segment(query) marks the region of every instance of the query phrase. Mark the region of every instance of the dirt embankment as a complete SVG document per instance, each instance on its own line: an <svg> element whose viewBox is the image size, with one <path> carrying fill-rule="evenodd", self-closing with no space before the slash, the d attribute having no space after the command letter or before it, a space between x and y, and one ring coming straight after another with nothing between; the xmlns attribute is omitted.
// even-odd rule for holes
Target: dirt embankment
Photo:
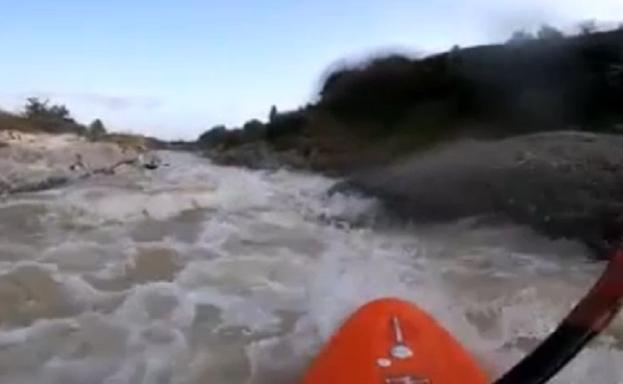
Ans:
<svg viewBox="0 0 623 384"><path fill-rule="evenodd" d="M392 165L361 173L352 177L338 188L342 190L357 190L380 198L390 210L403 217L419 221L444 221L479 215L500 215L530 226L553 237L562 237L580 240L602 255L623 240L623 137L615 135L568 132L554 132L521 136L502 140L484 142L472 140L448 144L431 151L412 156Z"/></svg>
<svg viewBox="0 0 623 384"><path fill-rule="evenodd" d="M92 142L84 138L73 134L58 134L32 133L8 130L1 130L0 135L0 194L8 194L41 190L57 186L95 174L100 173L114 172L116 167L134 162L138 159L142 149L111 142Z"/></svg>

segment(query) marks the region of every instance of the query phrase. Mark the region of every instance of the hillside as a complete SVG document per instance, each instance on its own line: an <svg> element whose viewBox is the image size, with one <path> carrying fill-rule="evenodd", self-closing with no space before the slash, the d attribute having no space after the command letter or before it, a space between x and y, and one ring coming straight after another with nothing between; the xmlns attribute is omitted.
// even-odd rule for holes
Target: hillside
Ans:
<svg viewBox="0 0 623 384"><path fill-rule="evenodd" d="M504 123L507 130L521 132L539 130L549 130L571 125L607 130L612 124L620 122L623 115L620 105L623 95L623 30L569 38L540 39L507 44L460 49L420 60L413 60L397 57L375 60L362 68L348 69L336 72L329 76L321 92L320 107L331 111L347 120L368 119L393 125L409 115L426 115L441 122L444 118L459 121L473 120L490 123Z"/></svg>
<svg viewBox="0 0 623 384"><path fill-rule="evenodd" d="M63 105L56 105L31 97L21 113L11 113L0 111L0 196L11 194L44 190L100 175L111 175L125 170L146 168L146 163L156 159L144 155L151 149L167 148L166 142L140 135L107 132L102 122L98 118L88 126L82 124L73 119L68 109Z"/></svg>
<svg viewBox="0 0 623 384"><path fill-rule="evenodd" d="M374 59L358 66L337 70L328 76L321 88L318 101L297 111L271 114L272 119L265 125L254 120L238 130L216 130L203 135L198 142L217 160L228 163L261 163L252 158L268 153L282 161L315 169L340 173L388 161L397 156L447 140L467 137L486 138L499 138L528 133L562 130L575 130L599 132L616 132L623 126L623 29L565 38L550 38L460 49L420 59L395 56Z"/></svg>
<svg viewBox="0 0 623 384"><path fill-rule="evenodd" d="M359 66L338 70L327 77L316 103L294 112L278 113L273 109L268 124L253 121L236 130L216 129L201 135L199 144L208 156L218 163L259 168L293 167L317 171L346 178L336 191L362 193L379 198L387 209L399 217L420 222L454 221L466 217L491 216L523 224L552 237L580 240L602 258L623 239L623 186L620 182L623 168L620 154L623 126L623 30L565 38L557 37L462 49L420 59L395 56L375 59Z"/></svg>
<svg viewBox="0 0 623 384"><path fill-rule="evenodd" d="M71 115L69 110L63 105L57 105L34 98L28 99L23 111L19 113L11 113L0 109L0 133L5 132L10 136L14 136L19 133L32 134L50 134L54 135L71 134L85 138L91 141L114 143L122 147L140 150L165 148L173 145L160 140L142 135L124 133L108 132L101 121L97 119L87 126L75 120Z"/></svg>
<svg viewBox="0 0 623 384"><path fill-rule="evenodd" d="M72 120L67 120L40 116L42 117L31 118L21 115L0 110L0 131L30 132L63 133L85 134L87 129L85 126L79 124Z"/></svg>

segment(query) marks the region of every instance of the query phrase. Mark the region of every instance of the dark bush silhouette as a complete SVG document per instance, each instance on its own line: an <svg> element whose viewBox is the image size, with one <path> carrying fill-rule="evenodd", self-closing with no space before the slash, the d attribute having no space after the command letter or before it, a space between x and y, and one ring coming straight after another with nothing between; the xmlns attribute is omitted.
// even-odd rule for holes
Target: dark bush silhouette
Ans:
<svg viewBox="0 0 623 384"><path fill-rule="evenodd" d="M586 36L595 33L597 30L597 23L593 20L588 20L581 22L578 26L579 30L581 34Z"/></svg>
<svg viewBox="0 0 623 384"><path fill-rule="evenodd" d="M240 145L243 141L243 134L241 129L228 129L223 125L217 125L199 136L198 143L201 147L208 148L216 148L225 149L233 146Z"/></svg>
<svg viewBox="0 0 623 384"><path fill-rule="evenodd" d="M23 113L24 117L32 122L33 126L41 130L54 133L75 133L83 135L87 133L87 128L79 124L72 118L70 113L65 105L56 104L52 104L47 100L43 101L35 97L27 98Z"/></svg>
<svg viewBox="0 0 623 384"><path fill-rule="evenodd" d="M466 48L455 47L448 52L422 58L394 55L372 59L356 65L342 67L329 73L320 86L316 102L296 111L280 112L271 107L268 124L252 120L239 129L216 128L201 135L199 145L204 148L223 149L260 142L272 150L290 155L295 151L318 169L351 170L390 161L406 153L432 146L441 141L463 137L498 138L527 133L568 129L620 132L623 121L623 30L568 37L551 27L543 26L538 33L538 39L528 33L516 34L518 42Z"/></svg>
<svg viewBox="0 0 623 384"><path fill-rule="evenodd" d="M529 32L528 32L524 30L518 30L513 33L508 41L509 44L521 44L535 39L535 36Z"/></svg>
<svg viewBox="0 0 623 384"><path fill-rule="evenodd" d="M254 119L249 121L244 124L242 129L243 133L242 133L244 141L252 141L264 139L266 135L266 127L260 120Z"/></svg>
<svg viewBox="0 0 623 384"><path fill-rule="evenodd" d="M217 125L206 131L199 136L198 141L202 144L207 145L211 142L217 141L219 139L227 133L227 128L223 125Z"/></svg>
<svg viewBox="0 0 623 384"><path fill-rule="evenodd" d="M208 148L218 148L225 149L239 144L263 140L274 141L294 136L299 133L306 123L306 111L303 110L284 113L275 113L272 120L266 124L256 119L251 120L244 124L242 128L228 129L223 125L216 126L200 135L198 139L198 143L201 147Z"/></svg>
<svg viewBox="0 0 623 384"><path fill-rule="evenodd" d="M298 110L300 111L295 111L283 113L279 113L274 116L273 120L266 125L266 137L269 139L276 139L280 137L291 135L299 133L305 124L306 120L305 110Z"/></svg>
<svg viewBox="0 0 623 384"><path fill-rule="evenodd" d="M24 108L24 113L25 117L34 119L39 118L54 119L67 122L74 122L70 115L69 111L65 105L50 105L49 100L42 101L35 97L27 98L27 102Z"/></svg>
<svg viewBox="0 0 623 384"><path fill-rule="evenodd" d="M542 25L538 32L537 33L537 37L542 40L547 40L556 39L556 40L564 38L564 34L559 30L555 28L548 25Z"/></svg>
<svg viewBox="0 0 623 384"><path fill-rule="evenodd" d="M623 63L623 30L562 39L531 40L528 44L495 45L467 48L421 59L394 56L372 60L366 65L338 70L328 76L320 92L320 101L317 107L329 111L343 121L347 127L359 127L356 121L377 122L375 134L387 135L405 128L405 121L412 121L406 128L415 133L432 128L440 131L460 129L467 124L488 124L487 134L500 135L575 127L594 130L609 129L614 123L623 121L623 90L621 70ZM554 34L548 30L546 36Z"/></svg>
<svg viewBox="0 0 623 384"><path fill-rule="evenodd" d="M107 133L107 131L103 123L100 119L96 119L89 125L88 129L88 133L89 137L93 140L98 140L104 137Z"/></svg>
<svg viewBox="0 0 623 384"><path fill-rule="evenodd" d="M269 115L269 122L272 122L276 118L278 114L277 107L274 105L273 105L270 110Z"/></svg>

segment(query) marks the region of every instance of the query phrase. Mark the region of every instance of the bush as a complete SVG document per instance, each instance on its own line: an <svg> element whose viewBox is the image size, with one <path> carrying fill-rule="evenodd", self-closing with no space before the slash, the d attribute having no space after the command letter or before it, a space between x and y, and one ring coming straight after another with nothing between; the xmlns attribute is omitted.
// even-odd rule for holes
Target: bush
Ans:
<svg viewBox="0 0 623 384"><path fill-rule="evenodd" d="M225 142L225 139L228 134L227 128L223 125L217 125L206 131L200 135L198 139L198 143L202 146L209 147L213 147Z"/></svg>
<svg viewBox="0 0 623 384"><path fill-rule="evenodd" d="M623 114L620 104L623 97L623 35L619 32L596 33L588 37L576 37L562 38L554 44L541 40L532 41L533 36L523 31L514 34L514 40L522 41L531 40L526 44L481 46L457 50L420 59L391 57L371 60L369 64L340 69L328 75L320 91L320 99L315 108L330 113L345 127L360 136L370 134L374 138L402 133L403 127L415 136L422 134L427 136L433 128L448 136L472 129L483 135L504 135L579 126L589 129L618 121ZM554 38L560 35L553 28L544 26L539 33L541 37Z"/></svg>
<svg viewBox="0 0 623 384"><path fill-rule="evenodd" d="M256 119L252 119L244 124L242 129L243 133L243 139L246 141L250 141L259 140L263 139L266 135L266 126L260 121Z"/></svg>
<svg viewBox="0 0 623 384"><path fill-rule="evenodd" d="M107 134L107 131L104 125L100 119L96 119L89 125L88 130L88 135L90 139L95 140L101 139L103 137Z"/></svg>
<svg viewBox="0 0 623 384"><path fill-rule="evenodd" d="M265 126L265 135L267 139L272 140L285 136L299 133L305 124L306 122L306 116L304 111L301 110L284 113L280 113L275 115L274 119Z"/></svg>
<svg viewBox="0 0 623 384"><path fill-rule="evenodd" d="M274 105L273 105L270 110L269 115L269 122L272 122L277 117L278 113L277 107Z"/></svg>
<svg viewBox="0 0 623 384"><path fill-rule="evenodd" d="M555 28L547 25L542 25L538 32L537 33L537 37L542 40L559 40L563 38L564 38L564 34L562 32Z"/></svg>
<svg viewBox="0 0 623 384"><path fill-rule="evenodd" d="M535 36L531 33L524 30L518 30L513 33L511 37L508 41L509 44L522 44L530 41L535 40Z"/></svg>
<svg viewBox="0 0 623 384"><path fill-rule="evenodd" d="M199 142L207 142L211 140L212 139L217 138L223 135L227 132L227 128L223 125L218 125L211 128L200 135L198 139Z"/></svg>
<svg viewBox="0 0 623 384"><path fill-rule="evenodd" d="M88 133L88 129L74 120L66 106L59 104L50 104L48 100L42 101L36 97L32 97L27 99L22 115L34 128L43 131L53 133L72 133L80 135L84 135Z"/></svg>
<svg viewBox="0 0 623 384"><path fill-rule="evenodd" d="M50 105L48 100L42 101L35 97L27 98L27 102L24 108L24 116L31 119L45 119L58 120L64 122L74 122L73 118L71 118L69 110L67 109L65 105Z"/></svg>
<svg viewBox="0 0 623 384"><path fill-rule="evenodd" d="M590 35L596 32L597 30L597 23L593 20L587 20L582 22L578 25L578 26L580 33L580 34L585 36Z"/></svg>

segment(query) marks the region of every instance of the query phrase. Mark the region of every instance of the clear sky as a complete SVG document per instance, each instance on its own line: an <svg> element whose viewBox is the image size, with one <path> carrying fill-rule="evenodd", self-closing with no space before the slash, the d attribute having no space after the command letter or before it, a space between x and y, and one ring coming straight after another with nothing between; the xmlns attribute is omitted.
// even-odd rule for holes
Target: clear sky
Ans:
<svg viewBox="0 0 623 384"><path fill-rule="evenodd" d="M610 22L623 21L623 0L289 0L242 1L237 0L0 0L0 108L16 110L28 96L35 95L66 104L78 119L86 123L99 116L112 129L146 133L170 139L195 137L202 131L216 124L238 125L251 118L265 118L272 104L276 104L280 110L299 106L313 98L323 72L340 59L360 58L371 52L402 51L421 53L444 50L455 44L463 46L505 40L516 28L533 28L544 21L567 30L580 20L595 19Z"/></svg>

